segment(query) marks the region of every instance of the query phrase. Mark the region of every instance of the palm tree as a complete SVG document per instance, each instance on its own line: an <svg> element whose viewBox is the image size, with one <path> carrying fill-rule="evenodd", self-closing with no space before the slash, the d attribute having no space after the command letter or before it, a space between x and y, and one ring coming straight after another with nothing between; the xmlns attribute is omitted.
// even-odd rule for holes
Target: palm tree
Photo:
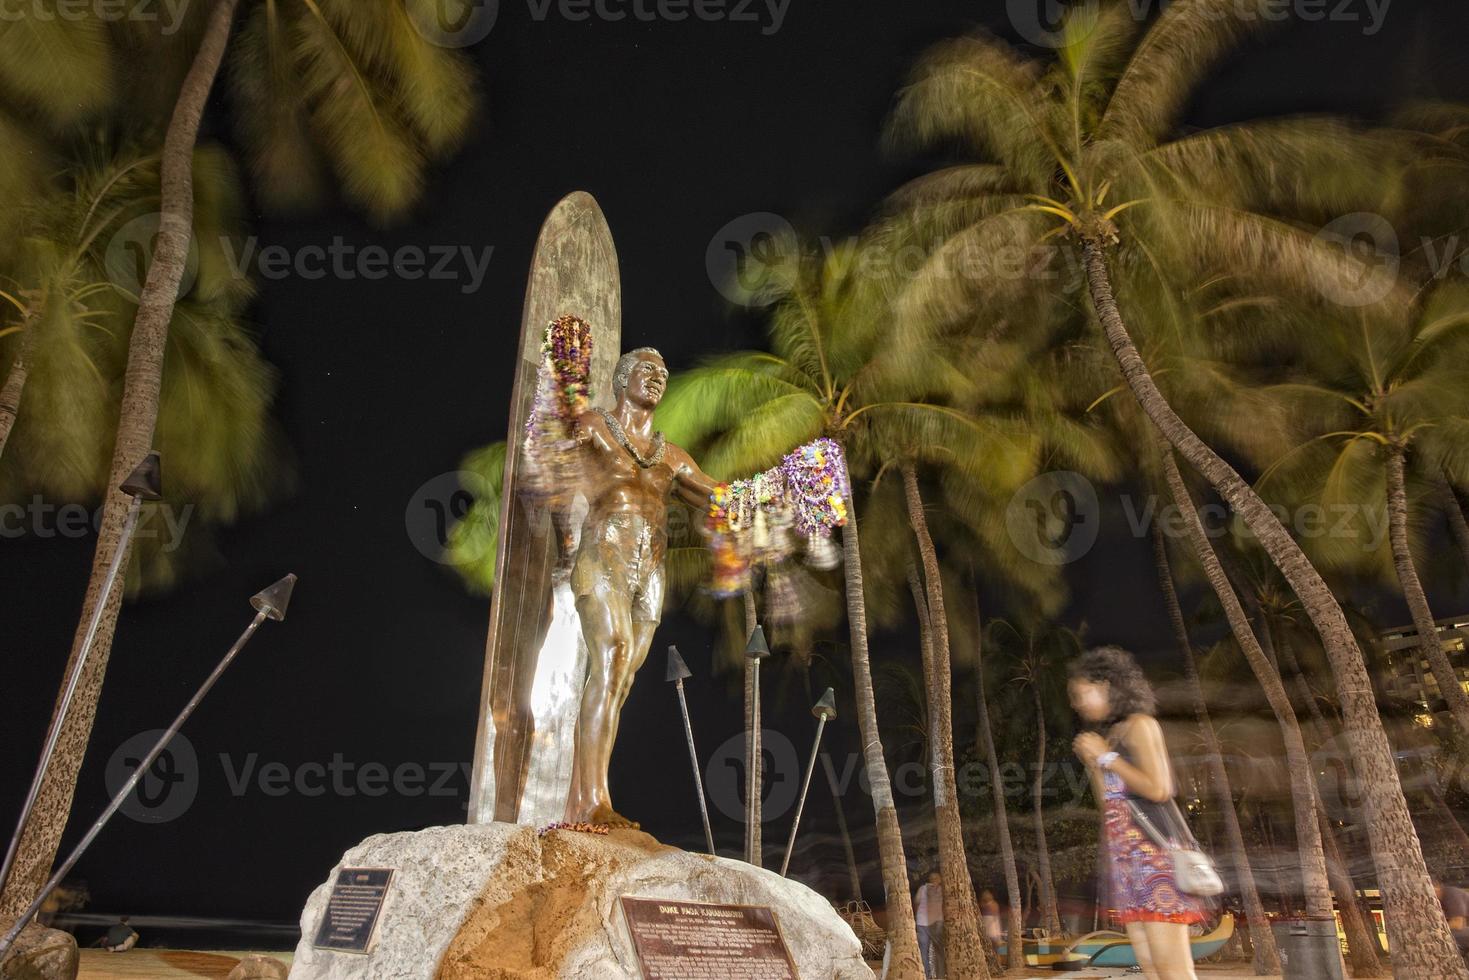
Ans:
<svg viewBox="0 0 1469 980"><path fill-rule="evenodd" d="M1427 551L1420 540L1415 549L1412 533L1449 483L1469 481L1469 456L1461 449L1469 435L1469 388L1462 383L1462 366L1469 347L1469 290L1456 284L1444 284L1426 293L1414 306L1382 316L1367 308L1313 310L1296 322L1311 329L1311 343L1301 345L1299 376L1272 389L1300 420L1299 443L1272 466L1261 479L1261 489L1280 492L1290 500L1318 502L1334 514L1343 509L1355 514L1350 535L1329 534L1310 543L1319 562L1350 569L1390 566L1411 613L1422 655L1459 730L1469 736L1469 698L1443 648L1413 554ZM1385 546L1369 537L1369 515L1385 515L1390 532Z"/></svg>
<svg viewBox="0 0 1469 980"><path fill-rule="evenodd" d="M1169 620L1177 644L1188 690L1203 740L1206 759L1219 810L1222 815L1233 864L1250 930L1254 968L1257 975L1271 975L1280 972L1279 953L1254 878L1235 806L1235 801L1223 760L1223 753L1200 681L1194 651L1177 593L1167 550L1167 543L1160 524L1154 523L1152 533L1155 567Z"/></svg>
<svg viewBox="0 0 1469 980"><path fill-rule="evenodd" d="M1152 263L1158 254L1171 254L1209 272L1237 270L1299 286L1346 281L1356 263L1300 227L1278 220L1273 213L1343 212L1371 199L1383 173L1360 162L1389 158L1368 152L1360 135L1329 121L1242 124L1170 139L1190 90L1250 28L1264 23L1265 0L1182 0L1168 6L1136 42L1137 19L1125 2L1085 8L1067 22L1056 62L1048 67L1021 57L999 42L976 37L944 44L922 62L897 109L895 132L912 142L931 146L970 145L986 160L940 171L910 184L894 199L934 249L906 297L904 318L984 322L981 314L1041 285L1032 278L1005 273L1018 243L1023 253L1068 233L1078 245L1086 287L1104 337L1133 396L1170 444L1205 478L1256 536L1296 592L1323 641L1342 694L1347 731L1374 817L1369 830L1402 971L1469 977L1435 902L1434 894L1386 736L1382 730L1361 650L1335 597L1295 541L1254 489L1178 415L1159 389L1137 347L1116 299L1112 267Z"/></svg>
<svg viewBox="0 0 1469 980"><path fill-rule="evenodd" d="M922 430L923 420L942 419L958 424L968 421L956 411L913 399L932 389L935 364L922 350L881 342L891 319L889 284L881 277L861 277L857 270L884 267L883 258L863 262L863 250L877 247L867 241L838 250L825 260L816 260L789 243L767 269L771 288L784 298L773 308L770 322L771 352L730 353L674 378L656 419L668 436L683 446L703 447L704 469L717 476L759 470L775 463L791 447L825 435L843 446L849 470L861 474L879 469L881 448L903 429ZM863 524L855 498L848 501L848 521L842 533L847 611L859 727L874 805L889 914L889 937L897 976L920 973L901 832L878 733L867 632L867 607L860 535Z"/></svg>
<svg viewBox="0 0 1469 980"><path fill-rule="evenodd" d="M1032 761L1033 780L1032 797L1034 828L1037 841L1036 871L1039 882L1042 924L1053 935L1061 934L1062 930L1046 831L1044 805L1048 731L1064 700L1065 664L1080 654L1081 642L1076 633L1064 627L1033 624L1017 626L1003 619L992 620L989 627L991 645L998 648L1009 666L1012 684L1028 695L1036 741L1035 757Z"/></svg>
<svg viewBox="0 0 1469 980"><path fill-rule="evenodd" d="M400 214L417 198L428 158L449 152L466 132L472 104L468 70L460 55L429 43L414 27L404 5L349 4L346 0L303 0L287 5L268 0L257 3L237 45L234 70L236 109L263 198L287 206L305 202L296 189L311 186L308 178L322 157L334 165L345 195L380 219ZM161 139L158 230L136 302L98 542L70 660L75 662L108 568L119 549L129 498L117 487L154 445L169 334L189 258L195 208L195 151L202 115L227 52L239 0L216 0L208 11ZM122 597L115 591L104 607L92 649L60 737L59 747L20 845L14 871L0 900L0 917L23 910L46 877L60 842L93 722ZM100 43L106 26L85 18L64 26L72 43ZM44 46L27 52L28 64L49 76L54 70ZM39 18L23 18L21 30L34 29ZM164 43L155 37L139 46L156 48ZM7 23L5 34L13 37L18 29Z"/></svg>

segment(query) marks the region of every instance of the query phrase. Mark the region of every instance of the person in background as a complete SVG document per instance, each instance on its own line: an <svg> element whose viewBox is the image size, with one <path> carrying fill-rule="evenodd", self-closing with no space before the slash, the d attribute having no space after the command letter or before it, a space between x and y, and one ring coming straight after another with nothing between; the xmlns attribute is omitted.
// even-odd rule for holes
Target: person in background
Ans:
<svg viewBox="0 0 1469 980"><path fill-rule="evenodd" d="M1004 932L1001 912L1001 908L993 892L989 889L983 889L979 898L979 908L982 919L982 926L985 934L993 943L998 944L1004 941Z"/></svg>
<svg viewBox="0 0 1469 980"><path fill-rule="evenodd" d="M1090 728L1074 739L1074 750L1087 769L1103 818L1101 853L1107 870L1101 883L1109 907L1117 909L1139 963L1149 980L1196 980L1188 928L1206 918L1202 902L1176 887L1171 856L1144 832L1135 814L1140 812L1165 833L1188 834L1187 825L1174 802L1175 784L1161 727L1156 718L1154 695L1132 654L1111 645L1087 651L1070 665L1068 687L1071 703L1083 724Z"/></svg>
<svg viewBox="0 0 1469 980"><path fill-rule="evenodd" d="M1445 884L1435 878L1433 884L1442 909L1455 940L1461 952L1469 952L1469 892L1457 887Z"/></svg>
<svg viewBox="0 0 1469 980"><path fill-rule="evenodd" d="M130 925L129 917L123 916L119 921L108 929L103 941L104 948L110 952L121 952L129 950L135 945L139 938L138 934Z"/></svg>
<svg viewBox="0 0 1469 980"><path fill-rule="evenodd" d="M942 977L943 911L942 877L938 871L931 871L926 882L918 889L915 901L915 919L925 978Z"/></svg>

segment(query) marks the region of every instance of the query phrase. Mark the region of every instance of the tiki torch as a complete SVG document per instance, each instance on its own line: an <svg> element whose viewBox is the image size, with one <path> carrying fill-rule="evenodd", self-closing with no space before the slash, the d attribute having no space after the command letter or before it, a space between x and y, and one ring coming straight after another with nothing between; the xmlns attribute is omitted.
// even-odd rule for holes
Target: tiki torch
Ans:
<svg viewBox="0 0 1469 980"><path fill-rule="evenodd" d="M813 715L818 719L818 726L810 760L807 767L785 853L780 872L782 878L786 875L809 787L819 753L821 740L826 722L836 716L834 690L829 687L811 710Z"/></svg>
<svg viewBox="0 0 1469 980"><path fill-rule="evenodd" d="M759 865L761 856L756 854L754 843L760 790L756 777L757 767L754 751L760 729L760 661L771 654L761 625L756 624L751 634L745 652L752 671L752 695L749 724L751 735L747 740L746 862Z"/></svg>
<svg viewBox="0 0 1469 980"><path fill-rule="evenodd" d="M34 809L68 715L77 688L84 671L102 618L137 526L143 502L161 499L161 467L158 453L150 451L118 488L131 498L126 514L119 543L111 559L95 602L81 643L66 680L60 701L52 720L38 765L0 871L0 892L7 884L23 834Z"/></svg>
<svg viewBox="0 0 1469 980"><path fill-rule="evenodd" d="M251 604L258 612L180 713L140 762L100 816L23 913L0 941L0 963L5 958L15 940L41 907L47 897L68 874L108 821L122 805L168 744L260 626L266 619L283 620L297 578L290 574L251 598Z"/></svg>
<svg viewBox="0 0 1469 980"><path fill-rule="evenodd" d="M665 680L675 683L689 751L708 851L712 857L716 854L699 761L696 750L683 682L691 673L676 647L671 644L668 649L667 667Z"/></svg>

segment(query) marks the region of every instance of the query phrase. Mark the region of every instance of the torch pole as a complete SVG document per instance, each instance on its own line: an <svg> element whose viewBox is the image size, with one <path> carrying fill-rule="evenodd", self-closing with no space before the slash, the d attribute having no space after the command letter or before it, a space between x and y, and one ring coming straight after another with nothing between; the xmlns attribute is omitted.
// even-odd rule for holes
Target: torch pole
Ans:
<svg viewBox="0 0 1469 980"><path fill-rule="evenodd" d="M266 618L283 619L295 577L291 575L251 599L258 612L177 717L141 761L88 831L0 941L0 962L4 961L16 939L28 924L50 894L64 879L110 819L122 805L159 756Z"/></svg>
<svg viewBox="0 0 1469 980"><path fill-rule="evenodd" d="M716 853L706 798L701 775L682 678L676 680L677 694L681 710L702 819L709 854L713 857Z"/></svg>
<svg viewBox="0 0 1469 980"><path fill-rule="evenodd" d="M806 771L780 872L782 877L786 876L804 806L816 764L823 732L828 718L822 714L818 719L818 727L812 752Z"/></svg>
<svg viewBox="0 0 1469 980"><path fill-rule="evenodd" d="M137 525L142 503L141 496L132 496L126 515L119 543L109 564L76 656L48 731L40 759L0 870L0 892L7 885L26 826L32 815L67 718L76 691L88 661L99 626Z"/></svg>

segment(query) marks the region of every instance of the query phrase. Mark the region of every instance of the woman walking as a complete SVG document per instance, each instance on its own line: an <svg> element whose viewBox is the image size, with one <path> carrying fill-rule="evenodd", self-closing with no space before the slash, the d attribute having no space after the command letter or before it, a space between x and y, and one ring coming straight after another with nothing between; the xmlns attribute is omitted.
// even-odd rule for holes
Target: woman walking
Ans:
<svg viewBox="0 0 1469 980"><path fill-rule="evenodd" d="M1075 737L1074 750L1087 768L1103 816L1101 897L1120 917L1143 971L1150 980L1196 980L1188 927L1206 919L1202 900L1181 891L1175 879L1171 855L1144 831L1137 814L1157 828L1188 839L1187 827L1174 801L1175 787L1161 726L1155 718L1155 697L1133 656L1119 647L1101 647L1087 652L1071 664L1068 681L1071 704L1085 726L1091 729Z"/></svg>

